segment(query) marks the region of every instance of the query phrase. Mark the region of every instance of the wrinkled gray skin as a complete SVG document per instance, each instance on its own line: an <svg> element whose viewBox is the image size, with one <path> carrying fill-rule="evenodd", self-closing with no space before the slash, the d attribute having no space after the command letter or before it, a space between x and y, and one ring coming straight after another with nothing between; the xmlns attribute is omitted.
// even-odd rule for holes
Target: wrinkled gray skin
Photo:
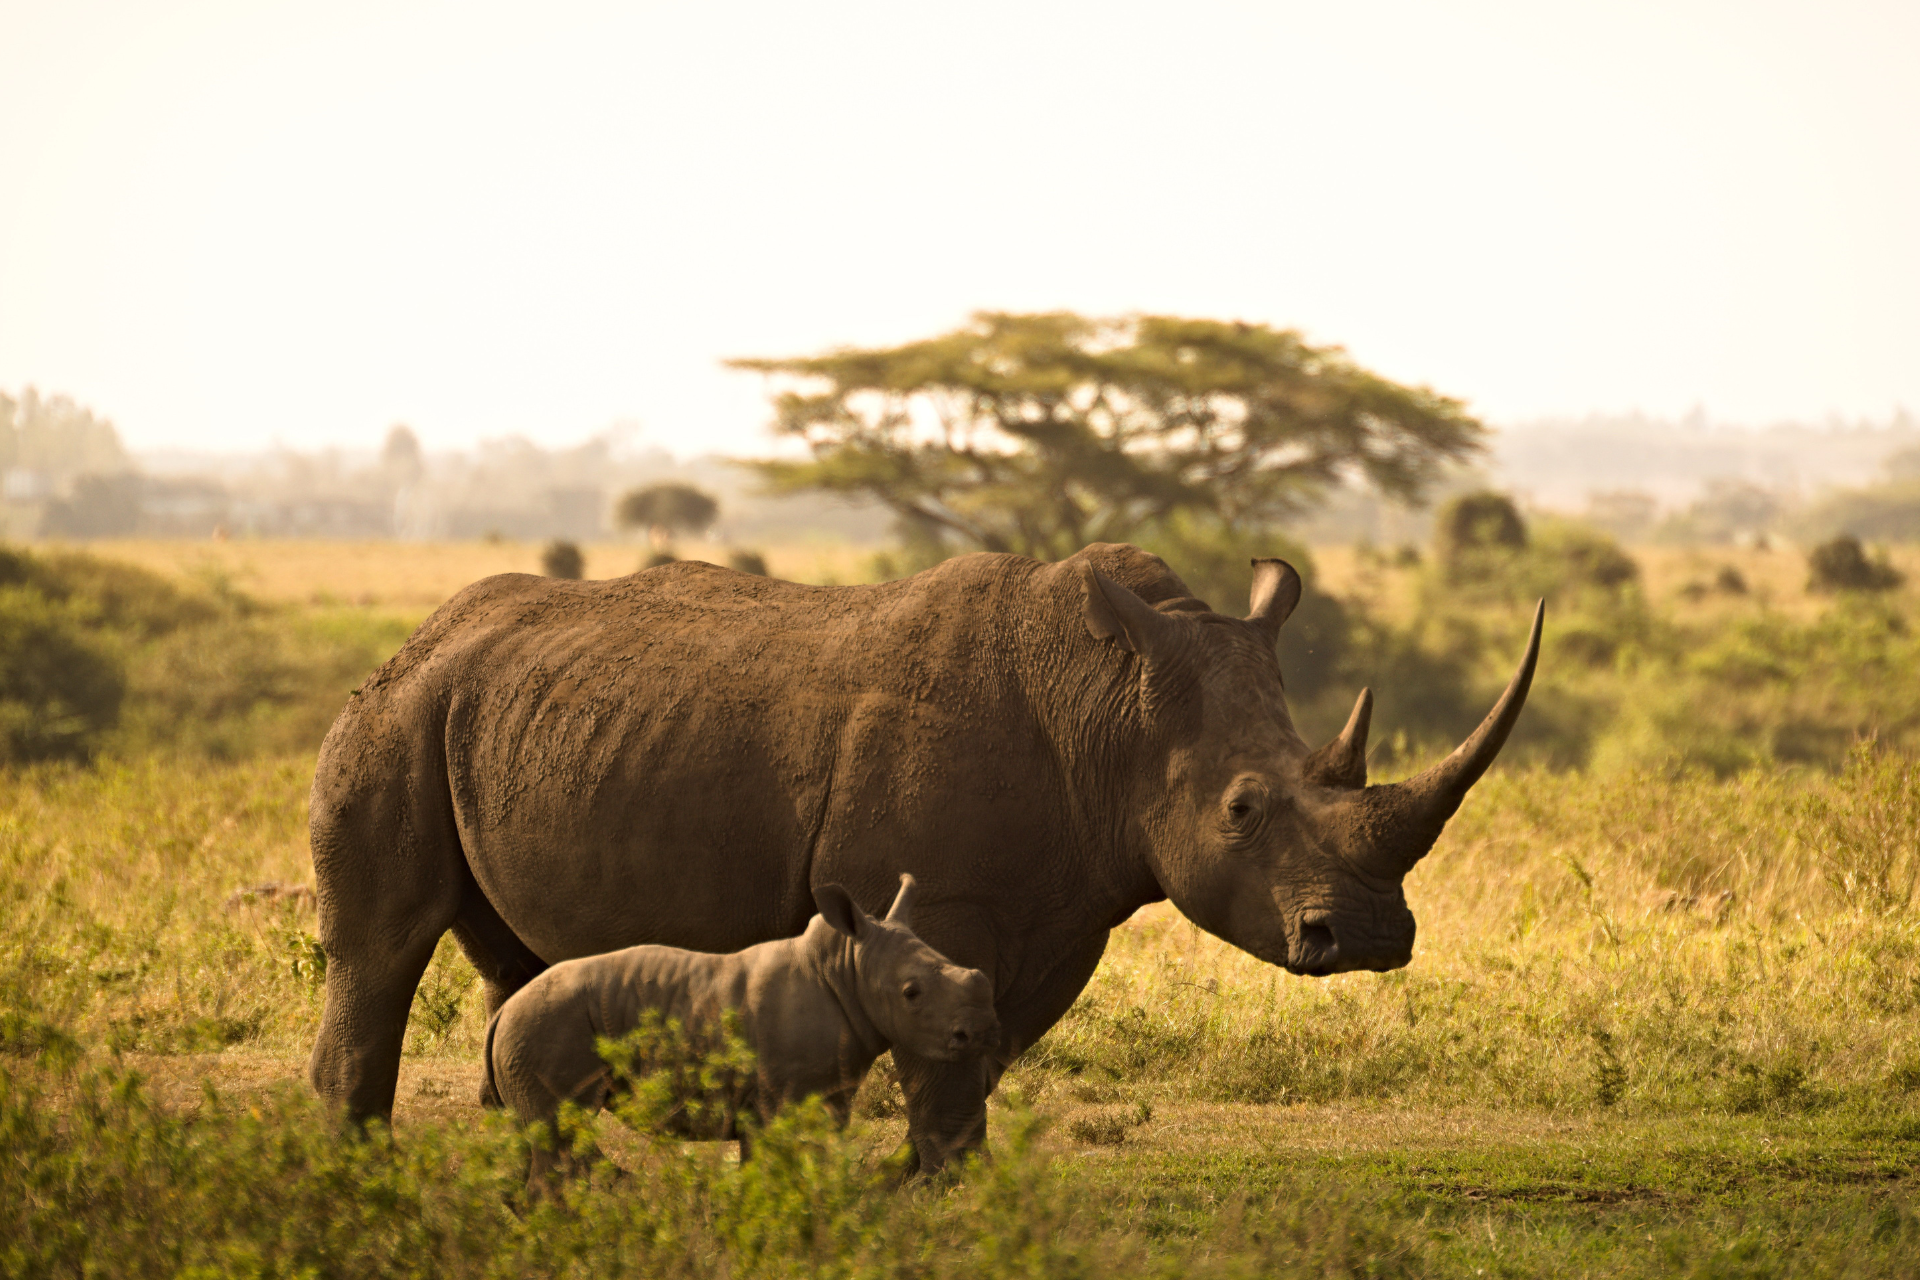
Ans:
<svg viewBox="0 0 1920 1280"><path fill-rule="evenodd" d="M726 1010L736 1011L740 1037L755 1054L756 1075L748 1087L725 1101L729 1118L750 1108L763 1123L790 1102L818 1094L844 1127L854 1093L875 1059L890 1046L944 1064L980 1054L999 1039L990 984L983 973L953 965L913 934L910 914L915 881L903 875L901 889L883 921L867 916L840 885L823 885L814 896L820 910L800 936L720 955L649 945L558 963L506 1001L486 1029L486 1087L524 1123L543 1122L554 1132L561 1102L569 1101L592 1112L606 1105L612 1074L596 1050L596 1037L617 1038L637 1028L649 1009L676 1021L695 1036L716 1031ZM554 1169L554 1153L536 1145L529 1182L536 1193ZM689 1137L738 1138L747 1158L751 1132L729 1123L725 1132L684 1134Z"/></svg>
<svg viewBox="0 0 1920 1280"><path fill-rule="evenodd" d="M549 964L648 942L720 953L799 933L812 913L814 887L836 882L877 908L912 858L921 887L915 930L938 952L989 977L1004 1037L1000 1052L953 1064L897 1050L914 1154L927 1171L983 1138L986 1097L1007 1063L1063 1015L1092 974L1112 928L1143 905L1168 897L1199 926L1294 974L1393 969L1410 961L1415 927L1400 885L1502 744L1521 709L1538 649L1539 616L1518 674L1484 724L1446 760L1403 784L1365 785L1366 693L1341 736L1314 751L1292 727L1273 645L1301 585L1283 561L1255 561L1249 617L1214 614L1154 555L1102 543L1054 565L995 553L960 557L906 580L874 586L808 587L686 561L603 582L504 575L472 584L437 611L347 705L321 751L311 799L311 838L327 963L325 1012L309 1070L315 1088L359 1118L390 1115L409 1003L439 937L450 928L485 980L490 1011Z"/></svg>

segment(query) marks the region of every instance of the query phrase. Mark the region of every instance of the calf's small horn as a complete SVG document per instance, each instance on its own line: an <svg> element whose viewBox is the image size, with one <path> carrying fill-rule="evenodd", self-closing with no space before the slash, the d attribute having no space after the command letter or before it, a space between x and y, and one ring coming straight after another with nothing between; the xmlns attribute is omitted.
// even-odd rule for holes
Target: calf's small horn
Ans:
<svg viewBox="0 0 1920 1280"><path fill-rule="evenodd" d="M900 878L900 887L885 917L886 922L911 928L911 905L917 889L917 883L911 875L903 873Z"/></svg>
<svg viewBox="0 0 1920 1280"><path fill-rule="evenodd" d="M1399 851L1381 850L1383 857L1395 864L1402 874L1426 854L1471 787L1491 765L1507 739L1525 703L1537 662L1544 615L1544 599L1536 607L1526 652L1504 693L1473 734L1442 761L1404 782L1370 789L1392 810L1395 821L1389 826L1404 843Z"/></svg>

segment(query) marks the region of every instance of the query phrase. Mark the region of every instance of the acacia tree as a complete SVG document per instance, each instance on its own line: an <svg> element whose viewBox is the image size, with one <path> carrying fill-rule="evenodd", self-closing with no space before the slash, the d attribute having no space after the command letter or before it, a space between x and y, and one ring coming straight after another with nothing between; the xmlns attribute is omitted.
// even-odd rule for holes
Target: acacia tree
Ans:
<svg viewBox="0 0 1920 1280"><path fill-rule="evenodd" d="M987 313L951 333L893 348L837 351L813 357L732 360L729 366L775 376L776 431L806 440L812 459L755 463L774 491L816 489L870 495L897 512L903 527L982 548L1058 559L1093 541L1124 540L1141 527L1184 512L1207 515L1238 531L1265 526L1296 512L1346 476L1359 475L1392 496L1416 500L1445 463L1481 450L1485 429L1454 399L1386 380L1354 364L1339 348L1311 346L1295 332L1258 325L1154 316L1099 319L1068 313Z"/></svg>
<svg viewBox="0 0 1920 1280"><path fill-rule="evenodd" d="M621 497L615 506L615 521L620 528L646 528L656 549L665 549L674 531L695 534L711 528L718 516L718 504L711 496L690 485L668 482L630 491Z"/></svg>

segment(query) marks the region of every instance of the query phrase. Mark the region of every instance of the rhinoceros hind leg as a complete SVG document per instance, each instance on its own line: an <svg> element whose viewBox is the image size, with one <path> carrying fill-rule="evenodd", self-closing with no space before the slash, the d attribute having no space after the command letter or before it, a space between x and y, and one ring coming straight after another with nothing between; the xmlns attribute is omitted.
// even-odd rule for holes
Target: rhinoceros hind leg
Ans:
<svg viewBox="0 0 1920 1280"><path fill-rule="evenodd" d="M312 830L316 883L319 889L321 942L327 957L324 1009L309 1065L309 1078L319 1096L343 1108L351 1120L390 1119L405 1032L416 988L445 932L454 925L462 897L457 871L458 845L412 809L403 809L401 822L377 821L382 804L316 806Z"/></svg>
<svg viewBox="0 0 1920 1280"><path fill-rule="evenodd" d="M452 928L457 942L482 979L485 999L485 1017L490 1019L507 999L548 967L509 927L476 884L469 878Z"/></svg>
<svg viewBox="0 0 1920 1280"><path fill-rule="evenodd" d="M355 1123L391 1117L406 1026L417 985L432 957L439 936L437 932L413 946L389 951L368 947L342 954L329 949L324 1011L308 1069L311 1082L319 1096L342 1107Z"/></svg>

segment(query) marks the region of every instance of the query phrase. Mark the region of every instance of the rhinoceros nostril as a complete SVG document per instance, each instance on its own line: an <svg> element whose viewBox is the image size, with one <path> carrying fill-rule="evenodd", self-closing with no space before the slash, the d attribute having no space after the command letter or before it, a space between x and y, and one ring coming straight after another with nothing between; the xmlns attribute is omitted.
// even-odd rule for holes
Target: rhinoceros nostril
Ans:
<svg viewBox="0 0 1920 1280"><path fill-rule="evenodd" d="M1331 951L1335 946L1335 938L1331 927L1323 923L1303 923L1299 932L1304 949L1311 951Z"/></svg>

